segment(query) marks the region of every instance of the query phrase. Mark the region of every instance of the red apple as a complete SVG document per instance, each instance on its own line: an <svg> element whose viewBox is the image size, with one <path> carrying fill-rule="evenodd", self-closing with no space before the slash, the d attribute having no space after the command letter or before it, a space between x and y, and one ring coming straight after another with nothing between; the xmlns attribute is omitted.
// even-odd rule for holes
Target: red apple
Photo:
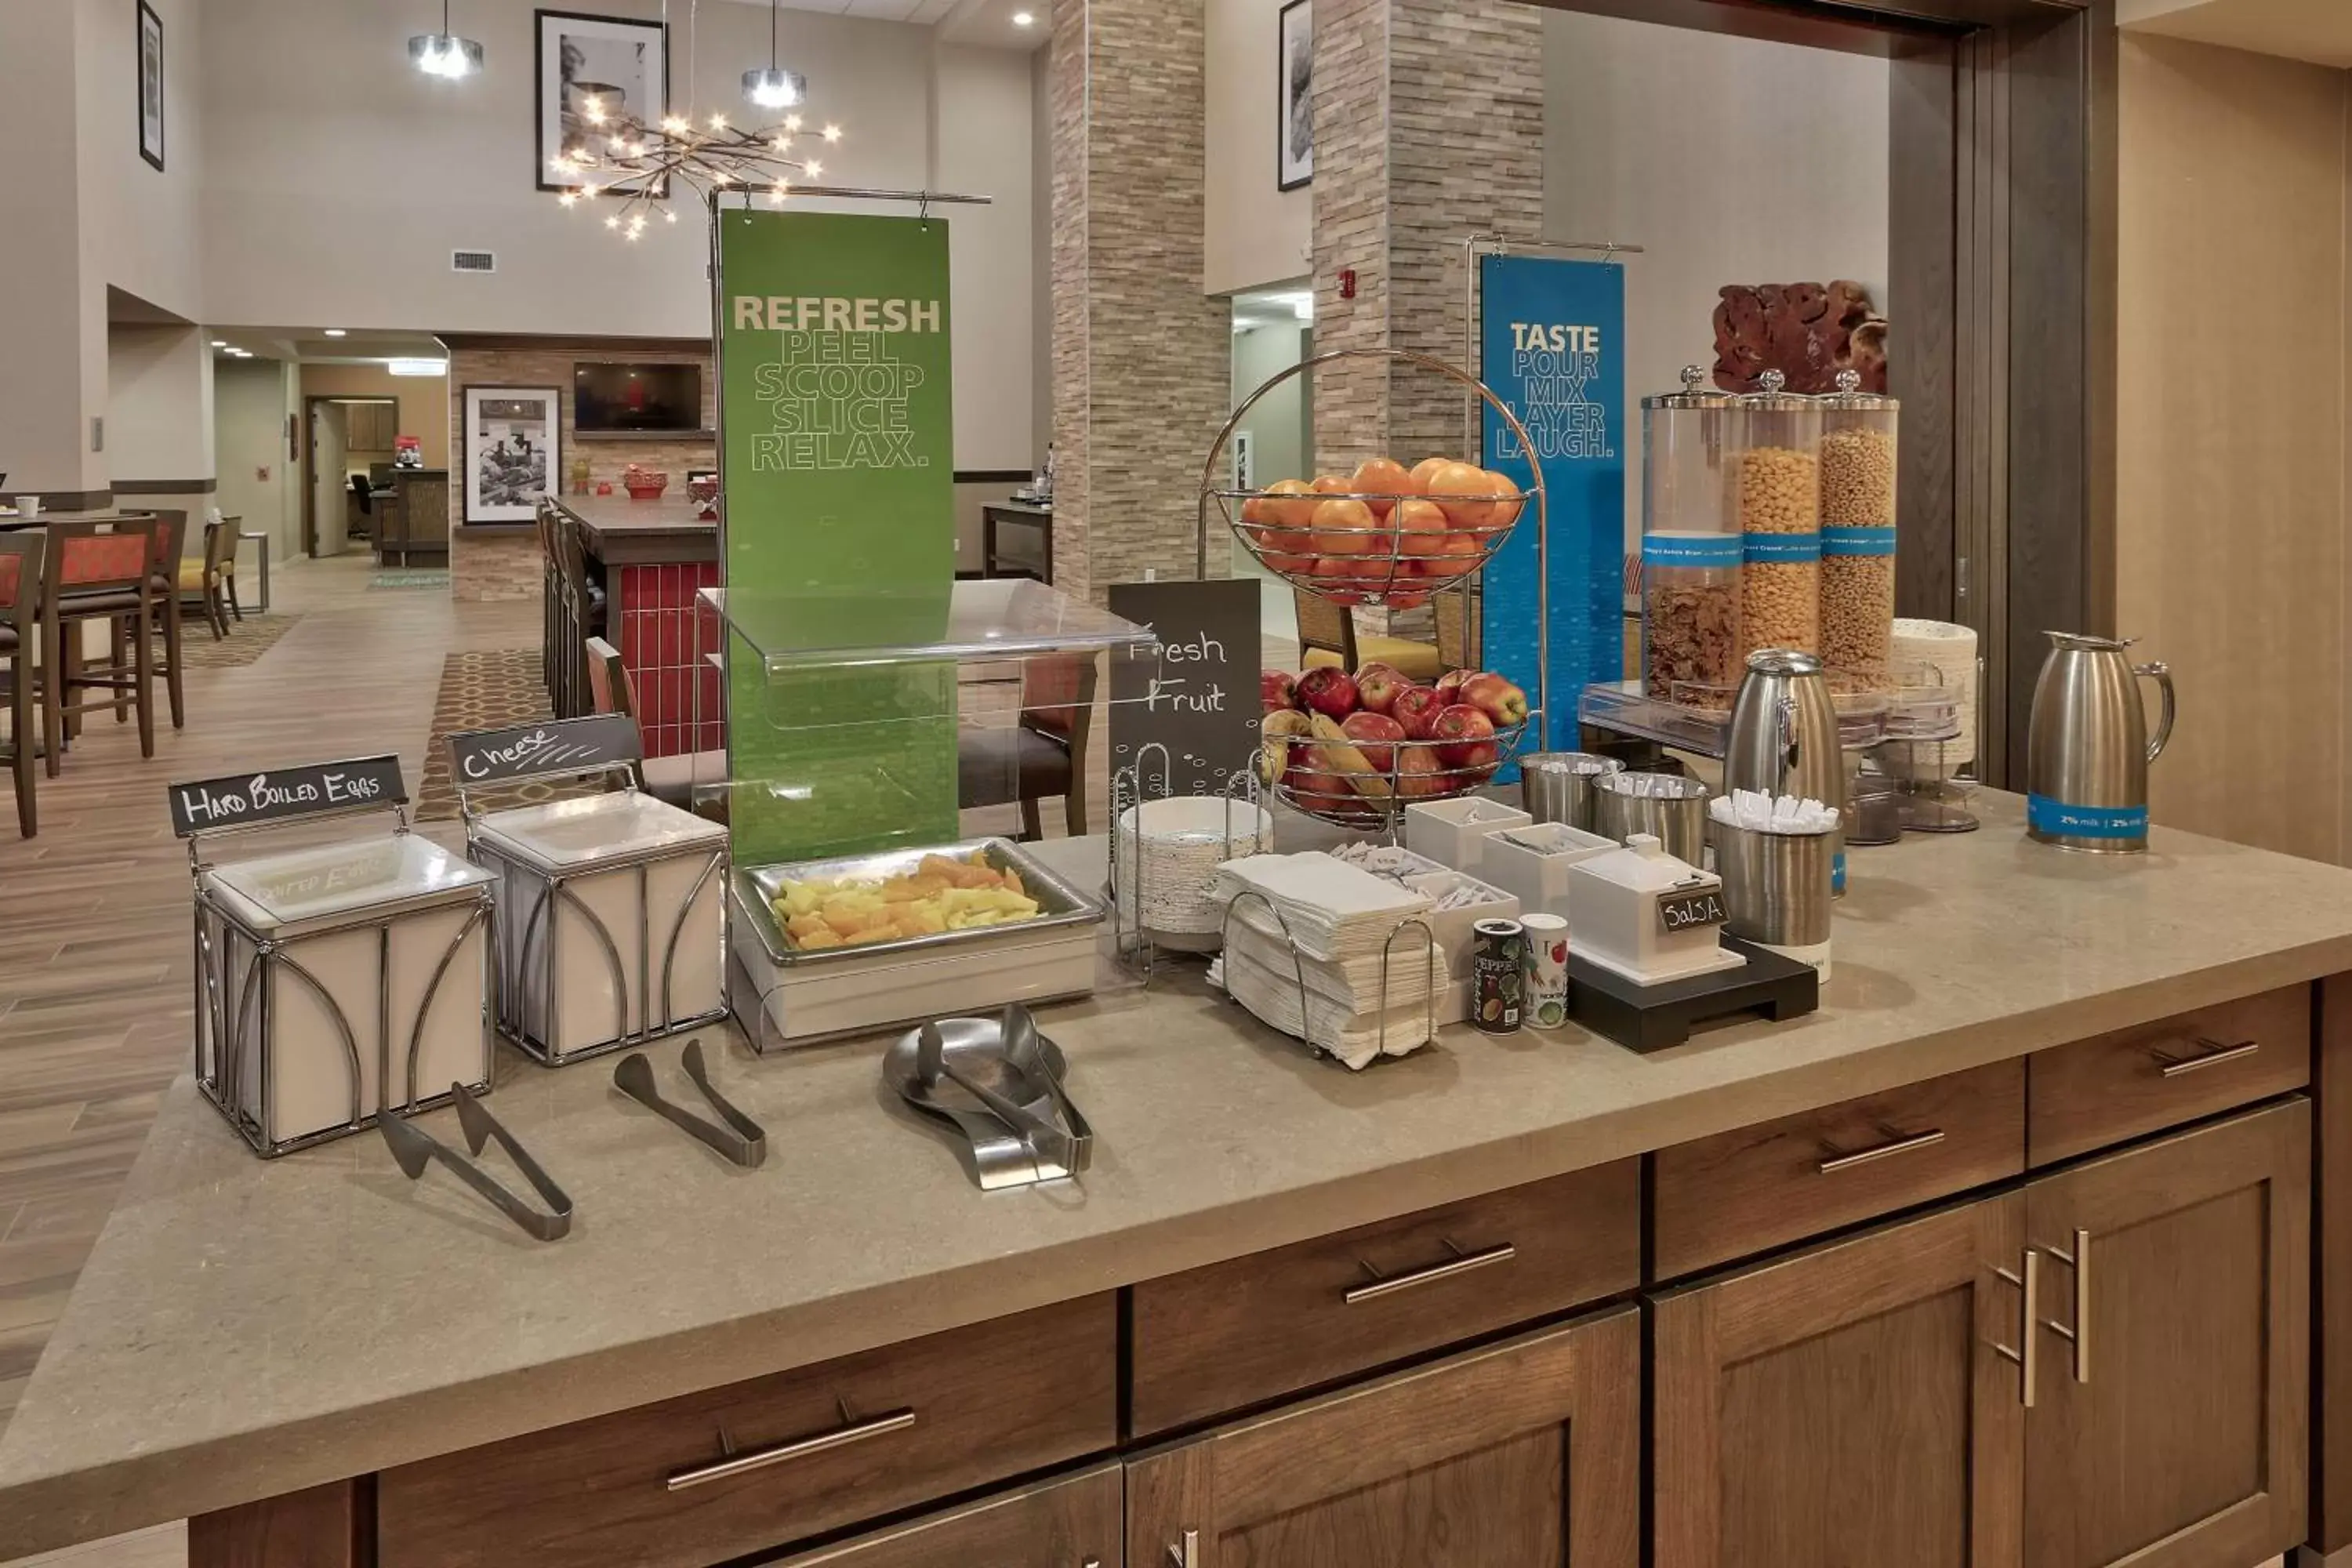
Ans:
<svg viewBox="0 0 2352 1568"><path fill-rule="evenodd" d="M1433 752L1429 747L1409 746L1399 749L1396 753L1397 794L1405 799L1428 799L1443 797L1448 791L1448 783L1440 772L1440 764Z"/></svg>
<svg viewBox="0 0 2352 1568"><path fill-rule="evenodd" d="M1291 745L1289 762L1283 782L1286 788L1302 797L1302 804L1310 811L1324 812L1355 798L1355 790L1345 776L1324 764L1322 742L1302 742Z"/></svg>
<svg viewBox="0 0 2352 1568"><path fill-rule="evenodd" d="M1334 667L1319 667L1307 672L1297 681L1297 693L1299 703L1308 710L1324 714L1336 721L1343 720L1357 710L1359 703L1357 682L1348 672Z"/></svg>
<svg viewBox="0 0 2352 1568"><path fill-rule="evenodd" d="M1388 714L1394 698L1412 683L1402 674L1389 665L1376 662L1360 667L1356 674L1359 700L1363 710L1377 714Z"/></svg>
<svg viewBox="0 0 2352 1568"><path fill-rule="evenodd" d="M1460 700L1457 694L1461 687L1474 676L1482 672L1471 669L1454 669L1444 672L1435 684L1434 689L1439 699L1441 707L1453 704Z"/></svg>
<svg viewBox="0 0 2352 1568"><path fill-rule="evenodd" d="M1261 681L1262 711L1270 712L1296 707L1298 678L1291 672L1277 670L1262 671Z"/></svg>
<svg viewBox="0 0 2352 1568"><path fill-rule="evenodd" d="M1485 713L1498 730L1512 727L1524 721L1528 712L1527 695L1520 687L1497 674L1480 671L1462 683L1459 689L1459 700Z"/></svg>
<svg viewBox="0 0 2352 1568"><path fill-rule="evenodd" d="M1386 714L1371 711L1360 711L1349 716L1341 725L1342 732L1358 746L1375 773L1387 773L1393 764L1396 742L1407 739L1402 725Z"/></svg>
<svg viewBox="0 0 2352 1568"><path fill-rule="evenodd" d="M1387 710L1404 729L1409 739L1426 740L1431 738L1431 727L1439 712L1448 705L1446 700L1432 688L1415 685L1405 688L1393 696Z"/></svg>
<svg viewBox="0 0 2352 1568"><path fill-rule="evenodd" d="M1440 710L1432 727L1432 736L1442 743L1436 748L1439 762L1450 770L1469 770L1493 767L1497 762L1499 752L1493 740L1495 726L1486 713L1474 707L1457 702Z"/></svg>

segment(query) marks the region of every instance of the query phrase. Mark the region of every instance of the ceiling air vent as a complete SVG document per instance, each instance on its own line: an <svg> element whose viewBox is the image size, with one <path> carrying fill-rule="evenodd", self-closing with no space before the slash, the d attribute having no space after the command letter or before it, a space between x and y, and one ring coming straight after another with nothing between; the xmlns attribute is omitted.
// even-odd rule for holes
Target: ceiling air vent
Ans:
<svg viewBox="0 0 2352 1568"><path fill-rule="evenodd" d="M452 270L457 272L492 273L497 270L495 253L488 250L456 249L452 253Z"/></svg>

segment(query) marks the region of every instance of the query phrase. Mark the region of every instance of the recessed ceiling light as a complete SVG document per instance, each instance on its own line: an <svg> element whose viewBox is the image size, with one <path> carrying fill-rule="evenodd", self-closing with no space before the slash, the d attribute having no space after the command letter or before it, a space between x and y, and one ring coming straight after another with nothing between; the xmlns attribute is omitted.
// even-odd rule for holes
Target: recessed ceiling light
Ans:
<svg viewBox="0 0 2352 1568"><path fill-rule="evenodd" d="M324 329L324 336L331 338L341 338L346 335L346 329Z"/></svg>
<svg viewBox="0 0 2352 1568"><path fill-rule="evenodd" d="M1025 10L1014 13L1011 19L1015 26L1027 27L1034 26L1036 19L1034 14Z"/></svg>
<svg viewBox="0 0 2352 1568"><path fill-rule="evenodd" d="M216 349L226 348L230 345L224 340L212 340L210 345Z"/></svg>
<svg viewBox="0 0 2352 1568"><path fill-rule="evenodd" d="M446 361L427 359L396 358L387 361L387 369L390 374L396 376L439 376L446 374Z"/></svg>

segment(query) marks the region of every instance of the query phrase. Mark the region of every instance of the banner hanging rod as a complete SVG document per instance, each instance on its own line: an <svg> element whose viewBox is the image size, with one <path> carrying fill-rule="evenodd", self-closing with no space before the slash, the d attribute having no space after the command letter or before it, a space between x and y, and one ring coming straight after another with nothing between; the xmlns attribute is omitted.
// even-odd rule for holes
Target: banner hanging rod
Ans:
<svg viewBox="0 0 2352 1568"><path fill-rule="evenodd" d="M813 197L904 202L925 206L935 205L992 205L992 198L983 195L926 191L915 191L807 184L796 184L790 187L790 198ZM740 194L748 209L762 194L748 185L716 188L710 193L714 207L729 194Z"/></svg>
<svg viewBox="0 0 2352 1568"><path fill-rule="evenodd" d="M1561 254L1597 253L1606 257L1622 254L1643 254L1646 248L1642 245L1608 241L1597 242L1519 239L1496 232L1472 233L1465 243L1473 249L1484 248L1501 254L1522 253L1555 253Z"/></svg>

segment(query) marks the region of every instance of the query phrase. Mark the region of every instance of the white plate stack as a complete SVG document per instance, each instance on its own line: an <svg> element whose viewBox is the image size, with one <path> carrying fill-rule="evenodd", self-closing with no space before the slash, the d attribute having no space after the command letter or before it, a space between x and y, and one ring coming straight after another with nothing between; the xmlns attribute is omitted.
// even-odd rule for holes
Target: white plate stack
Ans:
<svg viewBox="0 0 2352 1568"><path fill-rule="evenodd" d="M1891 662L1917 661L1933 667L1958 697L1958 734L1940 746L1890 747L1887 766L1896 776L1948 779L1977 756L1979 714L1978 635L1972 628L1952 623L1900 616L1894 621L1890 654Z"/></svg>
<svg viewBox="0 0 2352 1568"><path fill-rule="evenodd" d="M1227 903L1253 891L1234 911L1224 954L1213 978L1260 1019L1360 1069L1380 1055L1405 1055L1425 1043L1447 983L1446 959L1415 929L1398 934L1404 922L1428 916L1433 898L1320 853L1249 856L1225 863L1215 873L1215 891Z"/></svg>
<svg viewBox="0 0 2352 1568"><path fill-rule="evenodd" d="M1144 931L1161 946L1190 951L1215 951L1223 918L1224 903L1212 894L1217 865L1234 857L1253 855L1272 842L1272 814L1250 802L1218 796L1184 796L1149 801L1121 813L1117 826L1118 874L1116 892L1123 926Z"/></svg>

